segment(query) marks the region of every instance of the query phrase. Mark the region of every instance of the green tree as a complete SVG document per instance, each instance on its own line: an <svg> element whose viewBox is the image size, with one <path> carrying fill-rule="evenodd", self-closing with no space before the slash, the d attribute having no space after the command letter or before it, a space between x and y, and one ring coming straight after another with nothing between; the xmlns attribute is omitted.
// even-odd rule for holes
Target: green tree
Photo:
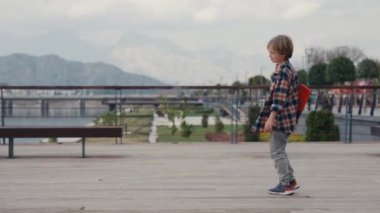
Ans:
<svg viewBox="0 0 380 213"><path fill-rule="evenodd" d="M239 87L243 85L242 84L240 81L234 81L231 86L235 87ZM229 89L229 94L233 94L238 90L233 89Z"/></svg>
<svg viewBox="0 0 380 213"><path fill-rule="evenodd" d="M268 87L260 91L264 92L268 92L270 87L271 81L266 78L262 75L256 75L258 76L254 76L250 78L249 77L248 85L251 86L268 85ZM262 94L258 89L255 90L256 94L256 97Z"/></svg>
<svg viewBox="0 0 380 213"><path fill-rule="evenodd" d="M265 85L270 85L271 81L266 78L264 77L266 76L260 75L256 75L258 76L254 76L250 78L249 79L248 83L250 86Z"/></svg>
<svg viewBox="0 0 380 213"><path fill-rule="evenodd" d="M379 78L380 74L380 69L376 61L369 59L364 59L358 64L357 69L357 73L359 78L372 79L374 79Z"/></svg>
<svg viewBox="0 0 380 213"><path fill-rule="evenodd" d="M323 63L320 63L313 65L310 69L308 77L309 83L311 85L327 85L331 84L327 81L326 76L327 64Z"/></svg>
<svg viewBox="0 0 380 213"><path fill-rule="evenodd" d="M307 84L308 82L308 76L307 72L303 69L301 71L300 69L297 73L299 83Z"/></svg>
<svg viewBox="0 0 380 213"><path fill-rule="evenodd" d="M349 58L343 56L333 59L329 64L327 70L327 79L333 83L343 83L347 81L354 81L355 79L355 67L353 63Z"/></svg>

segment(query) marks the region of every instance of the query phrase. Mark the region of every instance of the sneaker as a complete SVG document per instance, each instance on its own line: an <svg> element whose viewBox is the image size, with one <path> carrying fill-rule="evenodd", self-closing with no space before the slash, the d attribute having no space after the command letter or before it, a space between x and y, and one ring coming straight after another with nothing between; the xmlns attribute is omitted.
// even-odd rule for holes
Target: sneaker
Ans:
<svg viewBox="0 0 380 213"><path fill-rule="evenodd" d="M300 188L300 184L299 186L295 179L293 181L292 179L289 183L289 185L293 188L291 189L296 190Z"/></svg>
<svg viewBox="0 0 380 213"><path fill-rule="evenodd" d="M269 189L269 193L271 194L286 195L292 195L294 193L293 189L290 184L286 186L282 185L280 182L277 186L271 189Z"/></svg>

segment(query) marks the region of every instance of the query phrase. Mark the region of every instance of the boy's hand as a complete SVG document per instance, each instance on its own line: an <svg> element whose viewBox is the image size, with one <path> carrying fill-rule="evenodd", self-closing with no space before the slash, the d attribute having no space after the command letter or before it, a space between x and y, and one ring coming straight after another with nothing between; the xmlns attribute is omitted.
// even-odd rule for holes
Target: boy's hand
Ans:
<svg viewBox="0 0 380 213"><path fill-rule="evenodd" d="M271 132L275 121L275 118L277 113L272 111L270 114L270 115L265 124L264 128L264 132Z"/></svg>
<svg viewBox="0 0 380 213"><path fill-rule="evenodd" d="M264 128L264 132L271 132L272 131L273 123L273 119L269 119L269 117L265 124Z"/></svg>

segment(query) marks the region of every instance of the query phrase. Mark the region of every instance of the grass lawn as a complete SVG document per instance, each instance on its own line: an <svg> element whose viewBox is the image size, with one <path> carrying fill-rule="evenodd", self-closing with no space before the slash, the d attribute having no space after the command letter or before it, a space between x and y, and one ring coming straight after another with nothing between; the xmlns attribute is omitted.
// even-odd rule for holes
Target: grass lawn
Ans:
<svg viewBox="0 0 380 213"><path fill-rule="evenodd" d="M207 141L204 136L205 132L214 130L209 126L208 128L204 128L200 126L193 126L193 132L189 138L184 137L180 136L180 132L179 128L173 136L171 133L172 131L170 127L164 126L160 126L157 128L158 136L158 142L202 142Z"/></svg>
<svg viewBox="0 0 380 213"><path fill-rule="evenodd" d="M185 110L185 114L187 117L198 116L203 116L201 115L205 114L204 109L196 109L190 110L192 109L187 109ZM213 111L208 112L210 113L205 113L208 114L210 116L214 116L217 114Z"/></svg>
<svg viewBox="0 0 380 213"><path fill-rule="evenodd" d="M151 123L153 119L153 111L151 108L141 107L134 110L136 111L126 113L124 118L120 118L119 116L118 121L118 123L123 122L123 127L126 134L124 135L123 140L125 142L148 142L149 135L151 126ZM114 141L114 139L101 138L99 139L94 138L89 141L94 142L99 142L106 141L104 142Z"/></svg>
<svg viewBox="0 0 380 213"><path fill-rule="evenodd" d="M218 113L215 113L213 109L207 109L202 106L194 106L188 105L185 107L178 105L173 105L175 106L171 106L170 109L176 111L176 113L181 113L179 112L183 111L186 117L199 116L203 116L201 115L207 114L210 116L214 116Z"/></svg>
<svg viewBox="0 0 380 213"><path fill-rule="evenodd" d="M127 130L128 134L124 136L123 140L127 141L138 142L148 142L148 138L149 136L152 119L152 117L134 118L128 117L126 120L127 126Z"/></svg>
<svg viewBox="0 0 380 213"><path fill-rule="evenodd" d="M159 142L205 142L207 141L204 135L205 135L206 132L213 132L215 131L215 127L214 125L210 125L206 128L201 127L203 126L193 126L193 132L191 136L187 138L185 137L180 136L180 130L178 129L174 135L171 135L171 128L166 126L159 126L157 129L159 138L158 139ZM230 133L231 127L231 125L225 125L224 132L226 133ZM243 133L243 127L241 124L238 128L239 133Z"/></svg>
<svg viewBox="0 0 380 213"><path fill-rule="evenodd" d="M209 125L208 128L204 128L201 126L193 126L193 132L191 136L187 138L185 137L180 136L180 130L178 129L174 135L171 135L171 128L169 127L164 126L160 126L157 128L158 134L158 142L207 142L205 136L204 136L206 132L214 132L215 130L215 126L213 125ZM304 140L304 136L302 135L293 133L289 137L289 142L303 142ZM269 134L267 133L262 133L261 132L259 141L269 141ZM231 125L225 125L224 132L226 133L230 133L231 127ZM244 128L242 125L238 125L238 130L239 134L244 132Z"/></svg>

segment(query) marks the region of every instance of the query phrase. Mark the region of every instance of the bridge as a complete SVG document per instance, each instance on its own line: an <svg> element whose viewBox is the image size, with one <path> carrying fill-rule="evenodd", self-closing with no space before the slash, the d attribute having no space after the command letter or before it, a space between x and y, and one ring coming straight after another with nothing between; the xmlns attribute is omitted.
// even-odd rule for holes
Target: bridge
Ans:
<svg viewBox="0 0 380 213"><path fill-rule="evenodd" d="M181 98L177 96L179 95L171 94L118 94L114 95L110 94L89 94L67 95L55 95L49 94L45 95L31 94L4 94L3 97L6 100L19 100L17 101L24 100L22 101L31 100L86 100L113 100L118 99L127 100L159 100L157 99L177 100ZM185 97L188 98L190 97Z"/></svg>
<svg viewBox="0 0 380 213"><path fill-rule="evenodd" d="M171 94L165 96L158 94L137 94L119 95L95 94L90 95L74 95L70 96L52 95L43 95L45 96L37 95L4 95L2 98L2 105L3 114L9 117L18 115L14 111L21 110L28 111L33 110L35 115L39 110L42 117L49 117L49 111L52 109L65 109L78 110L81 117L92 116L99 114L99 110L93 113L88 113L89 110L94 109L103 109L101 111L111 111L119 107L134 105L146 105L157 106L161 104L176 105L185 103L189 105L202 105L202 103L197 97L182 97Z"/></svg>

